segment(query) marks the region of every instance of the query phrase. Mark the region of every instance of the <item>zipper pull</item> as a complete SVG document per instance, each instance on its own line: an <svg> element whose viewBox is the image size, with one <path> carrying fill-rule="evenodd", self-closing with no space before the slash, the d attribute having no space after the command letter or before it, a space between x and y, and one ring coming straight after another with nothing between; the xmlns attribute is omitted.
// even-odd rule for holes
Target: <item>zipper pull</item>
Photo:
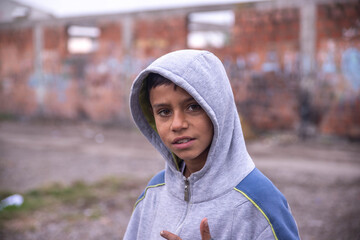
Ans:
<svg viewBox="0 0 360 240"><path fill-rule="evenodd" d="M185 180L184 195L184 201L189 202L190 194L190 184L188 180L188 179Z"/></svg>

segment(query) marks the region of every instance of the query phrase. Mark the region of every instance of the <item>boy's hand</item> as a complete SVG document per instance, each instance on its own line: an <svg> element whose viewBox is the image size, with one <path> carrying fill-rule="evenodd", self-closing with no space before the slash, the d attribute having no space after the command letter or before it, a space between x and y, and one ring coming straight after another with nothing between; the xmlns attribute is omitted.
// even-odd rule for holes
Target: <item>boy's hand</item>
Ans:
<svg viewBox="0 0 360 240"><path fill-rule="evenodd" d="M211 237L208 222L207 218L203 218L205 219L202 219L200 226L201 239L204 240L211 240ZM161 231L160 235L164 238L168 240L182 240L180 237L170 232L166 231Z"/></svg>

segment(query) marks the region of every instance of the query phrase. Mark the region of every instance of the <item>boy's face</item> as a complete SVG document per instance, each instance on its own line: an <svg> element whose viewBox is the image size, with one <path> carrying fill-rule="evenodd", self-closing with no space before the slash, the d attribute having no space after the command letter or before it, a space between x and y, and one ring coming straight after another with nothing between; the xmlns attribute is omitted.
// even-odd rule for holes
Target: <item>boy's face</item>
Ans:
<svg viewBox="0 0 360 240"><path fill-rule="evenodd" d="M211 121L204 110L200 106L186 91L179 87L174 88L174 84L168 85L160 85L150 90L150 101L152 108L158 133L164 144L176 155L187 163L205 164L210 145L213 137L213 126Z"/></svg>

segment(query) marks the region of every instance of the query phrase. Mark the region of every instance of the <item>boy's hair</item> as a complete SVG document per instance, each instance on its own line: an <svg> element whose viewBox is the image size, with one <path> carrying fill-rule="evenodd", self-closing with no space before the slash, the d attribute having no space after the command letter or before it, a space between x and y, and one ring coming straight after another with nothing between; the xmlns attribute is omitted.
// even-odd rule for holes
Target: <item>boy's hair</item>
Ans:
<svg viewBox="0 0 360 240"><path fill-rule="evenodd" d="M168 85L173 84L173 82L157 73L151 73L147 76L146 81L147 86L146 88L148 96L150 95L150 91L151 89L161 85ZM174 89L176 89L176 85L174 83Z"/></svg>

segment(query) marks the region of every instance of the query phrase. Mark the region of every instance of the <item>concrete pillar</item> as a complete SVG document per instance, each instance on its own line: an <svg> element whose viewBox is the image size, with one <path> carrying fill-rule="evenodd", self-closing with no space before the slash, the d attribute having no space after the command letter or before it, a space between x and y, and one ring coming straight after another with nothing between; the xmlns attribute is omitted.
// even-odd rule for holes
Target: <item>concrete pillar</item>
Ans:
<svg viewBox="0 0 360 240"><path fill-rule="evenodd" d="M132 48L133 34L133 17L131 16L125 16L122 22L123 24L122 30L123 32L122 37L123 35L123 40L125 52L126 54L130 52Z"/></svg>
<svg viewBox="0 0 360 240"><path fill-rule="evenodd" d="M40 24L36 24L34 28L33 37L35 57L34 62L34 73L33 75L35 79L34 79L36 83L36 98L38 106L38 114L42 115L43 114L44 104L44 98L46 90L44 82L43 69L42 57L43 43L43 28Z"/></svg>
<svg viewBox="0 0 360 240"><path fill-rule="evenodd" d="M130 88L133 80L132 78L134 74L134 68L136 59L134 59L135 55L133 51L134 31L134 17L130 15L126 15L122 20L122 38L124 55L123 60L123 68L124 74L123 72L124 79L122 79L122 86L123 86L122 90L123 102L127 104L123 104L122 115L121 117L124 123L128 123L131 122L131 115L128 107Z"/></svg>
<svg viewBox="0 0 360 240"><path fill-rule="evenodd" d="M302 75L302 82L307 85L311 81L310 79L314 72L316 68L315 63L316 65L316 31L317 33L316 24L316 3L307 0L306 4L300 5L300 47L301 65L300 67Z"/></svg>

